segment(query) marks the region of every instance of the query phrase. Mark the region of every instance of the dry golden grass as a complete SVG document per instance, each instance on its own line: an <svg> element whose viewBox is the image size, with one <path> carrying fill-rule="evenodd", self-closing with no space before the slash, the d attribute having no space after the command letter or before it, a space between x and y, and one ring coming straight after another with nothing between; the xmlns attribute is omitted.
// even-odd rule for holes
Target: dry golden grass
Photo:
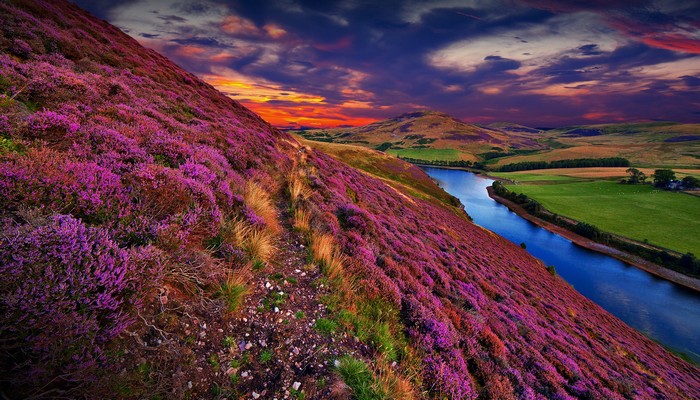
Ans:
<svg viewBox="0 0 700 400"><path fill-rule="evenodd" d="M274 255L276 250L274 238L272 234L266 230L256 229L244 221L237 219L225 224L222 230L222 235L226 241L231 241L237 246L243 249L251 259L257 259L268 263Z"/></svg>
<svg viewBox="0 0 700 400"><path fill-rule="evenodd" d="M298 173L292 173L289 178L288 189L293 208L299 201L299 200L308 198L311 194L311 190L307 186L303 180Z"/></svg>
<svg viewBox="0 0 700 400"><path fill-rule="evenodd" d="M247 185L244 198L247 205L252 208L255 213L265 221L266 228L272 233L276 234L281 231L276 208L269 194L257 184L251 181Z"/></svg>
<svg viewBox="0 0 700 400"><path fill-rule="evenodd" d="M303 232L309 232L311 228L311 214L302 208L298 207L294 209L294 219L293 223L295 228Z"/></svg>
<svg viewBox="0 0 700 400"><path fill-rule="evenodd" d="M341 301L348 309L354 309L354 300L355 288L352 279L345 274L345 266L348 261L348 257L337 249L333 237L329 234L319 234L313 231L311 234L311 248L314 256L314 260L320 265L321 271L331 282L337 289L338 294Z"/></svg>
<svg viewBox="0 0 700 400"><path fill-rule="evenodd" d="M380 388L379 392L390 394L392 399L409 400L416 399L417 397L412 383L401 375L394 371L389 362L384 357L380 357L377 361L376 367L377 369L377 384Z"/></svg>
<svg viewBox="0 0 700 400"><path fill-rule="evenodd" d="M312 250L314 255L314 259L321 264L326 264L330 263L331 259L333 258L335 245L333 237L329 234L319 234L313 231L311 240L312 242Z"/></svg>

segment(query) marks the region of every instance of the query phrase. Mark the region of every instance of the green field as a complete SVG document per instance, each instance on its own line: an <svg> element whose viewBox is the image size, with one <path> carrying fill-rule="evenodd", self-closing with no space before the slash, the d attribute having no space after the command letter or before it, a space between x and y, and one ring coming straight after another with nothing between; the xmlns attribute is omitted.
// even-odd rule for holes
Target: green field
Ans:
<svg viewBox="0 0 700 400"><path fill-rule="evenodd" d="M547 209L555 213L594 225L604 231L618 234L641 241L646 239L650 243L683 253L690 252L700 255L700 198L681 193L658 190L650 185L626 185L611 181L600 181L589 182L507 185L508 189L517 193L522 193L539 202Z"/></svg>
<svg viewBox="0 0 700 400"><path fill-rule="evenodd" d="M530 183L541 182L541 183L550 182L560 183L565 182L579 182L582 180L574 177L563 176L559 175L550 175L530 173L509 173L489 172L489 175L503 178L513 180L519 182L526 182Z"/></svg>
<svg viewBox="0 0 700 400"><path fill-rule="evenodd" d="M454 149L417 148L410 149L389 149L387 153L398 156L418 159L430 161L454 161L462 159L461 154L458 150Z"/></svg>

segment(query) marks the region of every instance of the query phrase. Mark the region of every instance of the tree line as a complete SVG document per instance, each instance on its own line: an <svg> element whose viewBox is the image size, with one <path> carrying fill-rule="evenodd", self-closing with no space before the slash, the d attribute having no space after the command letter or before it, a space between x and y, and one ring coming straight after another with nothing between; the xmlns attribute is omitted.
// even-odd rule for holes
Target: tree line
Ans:
<svg viewBox="0 0 700 400"><path fill-rule="evenodd" d="M629 167L630 163L629 160L621 157L609 157L607 158L588 158L572 159L558 160L549 162L545 161L531 161L506 164L495 169L495 171L504 172L508 172L539 169L570 168L601 167Z"/></svg>

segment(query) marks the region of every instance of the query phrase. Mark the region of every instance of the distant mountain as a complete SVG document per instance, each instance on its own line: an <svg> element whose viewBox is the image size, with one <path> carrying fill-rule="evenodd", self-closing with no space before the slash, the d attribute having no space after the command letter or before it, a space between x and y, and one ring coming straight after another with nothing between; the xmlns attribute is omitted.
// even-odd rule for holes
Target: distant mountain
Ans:
<svg viewBox="0 0 700 400"><path fill-rule="evenodd" d="M305 137L312 140L357 144L386 151L409 153L419 149L455 149L459 154L458 158L478 160L474 155L495 151L504 152L512 150L534 150L546 148L535 140L539 131L535 129L513 124L481 126L460 121L450 115L435 111L418 111L404 114L364 126L348 128L320 129L307 131L300 133Z"/></svg>

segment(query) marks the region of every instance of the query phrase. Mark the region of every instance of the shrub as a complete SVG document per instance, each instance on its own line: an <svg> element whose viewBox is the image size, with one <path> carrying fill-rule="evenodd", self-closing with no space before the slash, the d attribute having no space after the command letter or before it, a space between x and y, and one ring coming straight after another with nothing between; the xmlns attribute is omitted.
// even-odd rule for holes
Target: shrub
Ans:
<svg viewBox="0 0 700 400"><path fill-rule="evenodd" d="M18 226L5 226L0 243L0 335L3 339L0 352L2 379L17 384L31 381L35 387L49 383L53 378L56 382L88 379L92 368L104 362L106 346L133 320L128 312L132 305L131 295L134 289L128 280L131 264L127 254L112 241L105 230L87 227L80 221L66 215L59 215Z"/></svg>

